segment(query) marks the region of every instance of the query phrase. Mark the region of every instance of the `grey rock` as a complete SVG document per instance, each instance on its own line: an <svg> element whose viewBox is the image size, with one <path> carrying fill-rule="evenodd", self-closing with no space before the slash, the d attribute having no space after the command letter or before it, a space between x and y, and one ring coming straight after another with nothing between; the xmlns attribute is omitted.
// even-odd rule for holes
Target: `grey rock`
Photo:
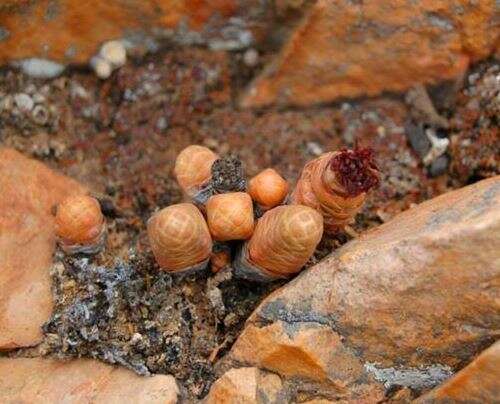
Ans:
<svg viewBox="0 0 500 404"><path fill-rule="evenodd" d="M28 94L23 93L19 93L15 95L14 96L14 100L15 104L21 111L25 112L29 112L33 109L34 105L34 101L33 100Z"/></svg>
<svg viewBox="0 0 500 404"><path fill-rule="evenodd" d="M429 168L429 175L432 177L437 177L445 173L446 173L450 160L448 156L446 155L442 155L433 161Z"/></svg>
<svg viewBox="0 0 500 404"><path fill-rule="evenodd" d="M28 75L35 78L54 78L60 75L64 71L65 67L64 65L46 59L36 58L28 58L14 63L14 65L20 67L23 72Z"/></svg>

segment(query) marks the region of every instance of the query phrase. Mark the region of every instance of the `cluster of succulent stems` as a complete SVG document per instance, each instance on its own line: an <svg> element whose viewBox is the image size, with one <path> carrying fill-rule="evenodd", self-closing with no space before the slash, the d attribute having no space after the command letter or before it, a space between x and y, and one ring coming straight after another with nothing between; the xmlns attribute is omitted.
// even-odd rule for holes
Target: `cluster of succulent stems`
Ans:
<svg viewBox="0 0 500 404"><path fill-rule="evenodd" d="M213 273L231 265L235 277L263 282L290 278L300 271L313 254L324 233L338 232L351 222L362 206L368 191L379 184L379 174L371 151L367 149L344 150L326 153L306 164L292 192L287 181L274 169L268 168L247 181L240 161L233 156L220 157L209 149L198 145L191 145L180 152L175 163L174 174L185 196L185 202L166 207L153 214L146 226L151 249L161 270L180 275L204 270L210 265ZM56 216L56 227L59 244L66 253L95 253L103 247L106 233L106 223L95 198L84 195L70 198L59 205Z"/></svg>

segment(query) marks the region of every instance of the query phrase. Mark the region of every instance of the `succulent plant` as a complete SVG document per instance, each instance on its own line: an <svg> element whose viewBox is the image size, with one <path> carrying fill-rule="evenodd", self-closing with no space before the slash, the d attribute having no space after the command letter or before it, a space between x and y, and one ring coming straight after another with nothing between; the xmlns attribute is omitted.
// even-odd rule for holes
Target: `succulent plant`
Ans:
<svg viewBox="0 0 500 404"><path fill-rule="evenodd" d="M82 253L95 253L102 249L104 245L106 234L106 224L98 201L93 197L86 195L70 196L64 200L58 205L55 218L56 228L56 234L58 242L63 251L69 254Z"/></svg>
<svg viewBox="0 0 500 404"><path fill-rule="evenodd" d="M285 199L288 193L289 188L288 183L278 172L271 168L267 168L255 176L249 181L248 190L249 194L262 210L268 210L281 204Z"/></svg>
<svg viewBox="0 0 500 404"><path fill-rule="evenodd" d="M250 238L254 229L254 218L252 201L249 195L243 192L234 192L211 196L206 205L206 209L208 225L211 234L214 239L218 241L243 240Z"/></svg>
<svg viewBox="0 0 500 404"><path fill-rule="evenodd" d="M367 192L379 184L379 173L375 164L371 150L367 149L354 149L327 153L307 163L303 170L290 199L292 204L298 204L311 207L322 213L324 218L325 230L330 233L335 233L354 220L355 215L361 208L366 198Z"/></svg>
<svg viewBox="0 0 500 404"><path fill-rule="evenodd" d="M211 191L212 165L219 158L216 154L206 147L198 145L190 145L181 151L178 156L175 163L174 172L176 178L180 186L186 195L195 202L203 205L212 193Z"/></svg>
<svg viewBox="0 0 500 404"><path fill-rule="evenodd" d="M170 272L180 273L193 272L206 267L212 250L212 240L205 219L197 207L190 203L182 203L167 207L154 214L148 221L147 229L150 243L155 258L161 269Z"/></svg>
<svg viewBox="0 0 500 404"><path fill-rule="evenodd" d="M317 211L307 206L295 205L277 206L266 212L258 221L252 237L242 247L234 264L235 270L235 275L241 278L257 281L270 281L282 278L289 278L300 271L304 265L312 255L323 234L323 218Z"/></svg>

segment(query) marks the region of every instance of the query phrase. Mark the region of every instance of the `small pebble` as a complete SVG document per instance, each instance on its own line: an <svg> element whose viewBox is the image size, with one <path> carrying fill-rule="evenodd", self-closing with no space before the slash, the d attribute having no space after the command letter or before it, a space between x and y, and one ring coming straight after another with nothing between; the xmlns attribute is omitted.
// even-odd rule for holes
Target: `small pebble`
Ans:
<svg viewBox="0 0 500 404"><path fill-rule="evenodd" d="M19 93L14 96L14 100L15 104L20 110L24 112L28 112L32 110L34 106L34 102L32 98L27 94L23 93Z"/></svg>
<svg viewBox="0 0 500 404"><path fill-rule="evenodd" d="M100 57L110 63L112 67L116 68L121 67L126 64L126 51L125 47L121 41L108 41L101 46L100 53Z"/></svg>
<svg viewBox="0 0 500 404"><path fill-rule="evenodd" d="M480 74L476 72L470 75L469 75L468 79L469 85L474 85L480 77Z"/></svg>
<svg viewBox="0 0 500 404"><path fill-rule="evenodd" d="M446 173L449 163L449 158L448 156L444 154L435 159L432 163L429 168L429 175L432 177L437 177Z"/></svg>
<svg viewBox="0 0 500 404"><path fill-rule="evenodd" d="M439 138L436 134L435 130L431 129L427 129L425 132L431 143L431 148L430 150L423 159L423 163L427 166L431 164L439 157L445 153L447 149L450 142L448 138Z"/></svg>
<svg viewBox="0 0 500 404"><path fill-rule="evenodd" d="M384 138L386 135L386 130L384 126L378 126L377 129L377 133L379 137Z"/></svg>
<svg viewBox="0 0 500 404"><path fill-rule="evenodd" d="M323 149L318 143L314 142L308 142L306 146L308 152L311 154L315 156L319 156L324 153L324 150Z"/></svg>
<svg viewBox="0 0 500 404"><path fill-rule="evenodd" d="M39 78L54 78L60 75L64 70L66 66L49 60L36 58L30 58L28 59L24 59L17 63L24 73L32 77Z"/></svg>
<svg viewBox="0 0 500 404"><path fill-rule="evenodd" d="M428 137L426 136L424 128L422 124L416 124L412 122L407 122L405 125L405 134L413 150L422 158L427 155L427 154L431 148L431 143Z"/></svg>
<svg viewBox="0 0 500 404"><path fill-rule="evenodd" d="M100 57L93 57L90 63L97 77L104 80L110 77L112 72L112 67L110 63L106 60Z"/></svg>
<svg viewBox="0 0 500 404"><path fill-rule="evenodd" d="M164 117L160 117L157 121L157 122L156 126L159 131L163 131L168 128L168 122L166 118Z"/></svg>
<svg viewBox="0 0 500 404"><path fill-rule="evenodd" d="M258 51L252 48L251 48L247 50L246 50L243 56L243 61L246 66L251 67L255 67L259 62L259 55Z"/></svg>

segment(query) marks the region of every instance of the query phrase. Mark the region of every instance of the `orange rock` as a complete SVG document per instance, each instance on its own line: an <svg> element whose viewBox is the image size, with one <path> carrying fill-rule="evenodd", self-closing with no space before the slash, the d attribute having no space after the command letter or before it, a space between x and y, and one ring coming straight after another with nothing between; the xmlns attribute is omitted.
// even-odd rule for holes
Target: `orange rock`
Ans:
<svg viewBox="0 0 500 404"><path fill-rule="evenodd" d="M362 400L368 398L374 402L383 397L383 388L366 373L362 364L350 350L343 345L339 335L328 326L314 323L288 323L281 321L276 321L270 325L261 327L252 323L248 324L232 349L229 359L237 363L245 363L269 370L290 378L302 378L331 385L337 392L337 398Z"/></svg>
<svg viewBox="0 0 500 404"><path fill-rule="evenodd" d="M274 374L265 372L253 367L246 368L232 369L228 371L214 383L206 399L206 404L261 404L275 402L279 402L277 399L282 391L283 387L280 377Z"/></svg>
<svg viewBox="0 0 500 404"><path fill-rule="evenodd" d="M420 404L461 402L472 403L490 403L497 402L500 395L500 342L496 342L495 344L481 353L473 362L463 369L450 379L430 392L419 398L413 403Z"/></svg>
<svg viewBox="0 0 500 404"><path fill-rule="evenodd" d="M443 0L425 0L416 2L408 0L354 2L347 0L318 0L283 48L279 57L251 85L240 101L243 107L260 107L271 104L284 104L307 105L331 101L339 97L373 96L385 91L403 91L418 83L434 83L462 75L469 63L488 56L499 45L500 31L496 16L495 0L487 0L478 2Z"/></svg>
<svg viewBox="0 0 500 404"><path fill-rule="evenodd" d="M336 370L335 357L343 353L342 344L359 353L362 363L375 363L380 367L414 367L435 365L459 368L472 359L484 345L493 342L500 326L497 314L500 308L498 303L500 270L498 255L500 248L500 175L428 201L397 216L388 222L350 242L282 288L270 295L249 319L246 328L233 347L231 355L246 363L262 365L288 375L302 371L319 379ZM285 323L292 329L308 324L324 324L325 329L338 331L339 336L328 333L335 354L322 351L320 339L304 340L298 353L295 342L278 340ZM300 338L295 330L293 341Z"/></svg>
<svg viewBox="0 0 500 404"><path fill-rule="evenodd" d="M124 37L132 32L150 34L153 28L168 29L177 29L181 23L190 30L220 33L230 17L242 13L250 7L260 7L256 1L249 0L240 5L234 0L198 0L194 1L180 0L153 0L149 1L135 0L124 2L120 0L88 0L84 1L72 0L39 0L37 1L11 1L0 7L0 64L13 60L35 57L48 59L63 63L85 63L96 53L103 42Z"/></svg>
<svg viewBox="0 0 500 404"><path fill-rule="evenodd" d="M51 213L51 209L67 196L85 193L85 188L76 182L54 172L38 162L28 159L12 149L0 148L0 234L0 350L35 345L41 340L42 335L40 327L50 316L52 309L51 284L49 270L55 245L54 218Z"/></svg>
<svg viewBox="0 0 500 404"><path fill-rule="evenodd" d="M87 62L92 55L96 54L101 43L107 40L121 37L125 29L140 29L139 15L151 20L153 16L152 2L136 2L126 7L118 1L107 1L91 0L82 2L66 0L55 2L47 0L39 0L30 5L19 6L13 11L4 11L0 16L0 25L8 34L7 38L0 42L0 63L6 63L7 61L32 57L41 57L62 62L73 61L79 63Z"/></svg>
<svg viewBox="0 0 500 404"><path fill-rule="evenodd" d="M115 403L131 402L140 404L146 403L176 404L179 391L174 378L169 375L156 375L152 377L141 377L124 368L110 366L95 360L79 359L64 362L42 358L0 358L0 401L6 403L32 403L36 402L45 403L87 403L92 402Z"/></svg>
<svg viewBox="0 0 500 404"><path fill-rule="evenodd" d="M237 12L237 5L235 0L181 0L157 0L157 6L161 9L162 13L161 21L165 27L175 27L182 19L186 20L190 28L198 31L202 29L204 24L208 21L211 16L218 15L227 18L233 15Z"/></svg>

